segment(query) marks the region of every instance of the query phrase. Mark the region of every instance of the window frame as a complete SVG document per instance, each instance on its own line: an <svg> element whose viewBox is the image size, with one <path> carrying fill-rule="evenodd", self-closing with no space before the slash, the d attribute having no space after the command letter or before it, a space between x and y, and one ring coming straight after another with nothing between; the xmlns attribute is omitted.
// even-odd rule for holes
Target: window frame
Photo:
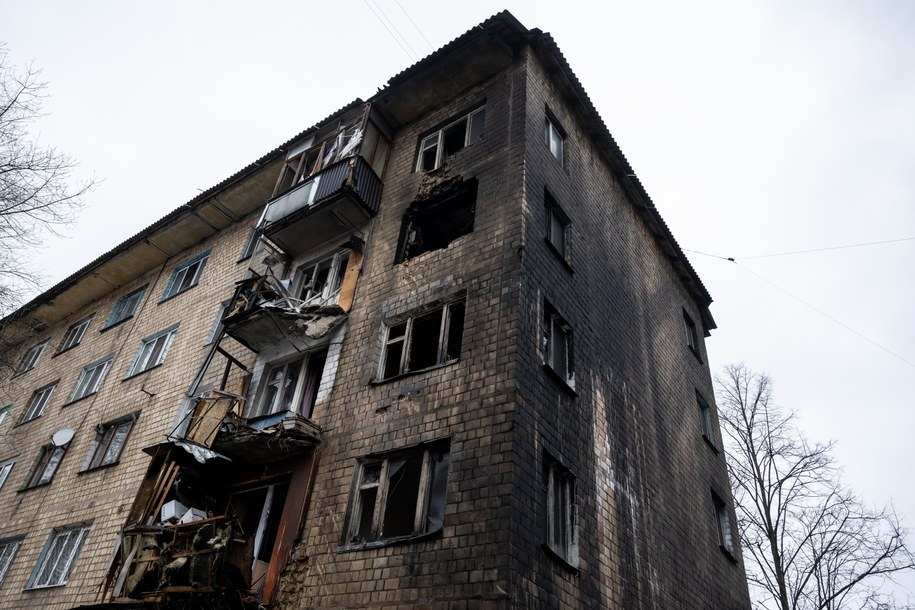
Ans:
<svg viewBox="0 0 915 610"><path fill-rule="evenodd" d="M19 424L23 424L36 419L41 416L48 405L59 382L58 380L44 386L40 387L34 391L27 405Z"/></svg>
<svg viewBox="0 0 915 610"><path fill-rule="evenodd" d="M282 360L265 366L252 410L246 414L246 418L254 418L287 411L298 415L307 419L311 419L321 385L324 379L328 361L328 348L319 348L295 358ZM323 362L320 376L314 389L315 396L306 414L301 410L305 405L305 394L308 384L308 374L315 358L323 358ZM289 403L292 408L288 409L279 408L284 404L284 388L287 380L293 372L292 366L297 366L294 370L295 378L295 383ZM265 404L271 384L273 372L278 370L282 372L277 384L277 391L274 395L268 408Z"/></svg>
<svg viewBox="0 0 915 610"><path fill-rule="evenodd" d="M405 375L433 369L460 360L460 353L463 349L463 339L466 317L466 295L450 300L440 305L424 308L409 315L384 323L384 327L381 357L377 374L377 381L384 381L397 378ZM413 343L413 329L415 320L434 314L440 310L442 314L437 343L437 352L434 365L410 369L410 359ZM449 357L454 346L450 345L452 338L453 310L458 307L463 309L460 322L461 330L457 356ZM397 372L387 375L388 361L392 350L397 344L401 345ZM391 337L392 330L404 325L404 334Z"/></svg>
<svg viewBox="0 0 915 610"><path fill-rule="evenodd" d="M544 300L543 321L542 325L544 366L558 379L571 389L575 389L574 357L573 328L549 301ZM557 366L557 360L560 356L564 361L562 369ZM556 346L561 343L564 347L560 355L556 350ZM561 336L561 342L556 339Z"/></svg>
<svg viewBox="0 0 915 610"><path fill-rule="evenodd" d="M343 286L346 272L353 252L347 248L342 248L330 254L300 265L296 269L294 277L295 295L306 304L327 305L333 305L337 303ZM312 271L308 284L314 285L320 266L329 261L327 278L320 292L315 292L307 298L302 294L306 287L304 274L308 271Z"/></svg>
<svg viewBox="0 0 915 610"><path fill-rule="evenodd" d="M697 390L695 393L699 414L700 424L700 428L703 438L710 447L717 453L719 452L716 438L712 407Z"/></svg>
<svg viewBox="0 0 915 610"><path fill-rule="evenodd" d="M25 535L22 535L0 539L0 583L1 585L9 568L16 556L23 540L25 539Z"/></svg>
<svg viewBox="0 0 915 610"><path fill-rule="evenodd" d="M120 297L115 303L107 319L102 331L106 330L134 317L149 285L146 284Z"/></svg>
<svg viewBox="0 0 915 610"><path fill-rule="evenodd" d="M90 524L84 523L60 527L52 529L25 586L26 590L51 588L66 585L82 546L91 528ZM57 540L64 536L69 537L75 533L75 539L71 547L64 546L59 551L57 557L51 558L49 557L54 549ZM57 571L57 564L62 560L64 564L63 569L56 580L49 580ZM49 567L50 571L41 583L36 582ZM71 541L67 539L63 544L68 545Z"/></svg>
<svg viewBox="0 0 915 610"><path fill-rule="evenodd" d="M3 422L8 418L11 411L13 404L9 403L4 406L0 408L0 426L2 426Z"/></svg>
<svg viewBox="0 0 915 610"><path fill-rule="evenodd" d="M570 258L570 244L571 222L568 216L561 207L549 191L545 190L544 200L546 211L546 233L545 237L546 241L550 246L554 253L558 255L562 261L568 265ZM558 224L561 232L561 245L557 245L557 237L553 234Z"/></svg>
<svg viewBox="0 0 915 610"><path fill-rule="evenodd" d="M18 456L13 458L8 459L0 463L0 489L2 489L6 482L9 480L9 476L18 459ZM0 576L0 581L2 581L2 576Z"/></svg>
<svg viewBox="0 0 915 610"><path fill-rule="evenodd" d="M697 359L701 362L701 355L699 349L699 338L697 325L687 311L683 308L683 327L686 340L686 344L690 351L694 354Z"/></svg>
<svg viewBox="0 0 915 610"><path fill-rule="evenodd" d="M16 369L14 376L21 375L33 369L34 368L48 343L47 338L28 349Z"/></svg>
<svg viewBox="0 0 915 610"><path fill-rule="evenodd" d="M734 534L734 530L730 515L729 507L722 497L713 489L711 493L712 497L714 510L715 526L719 548L732 560L736 561Z"/></svg>
<svg viewBox="0 0 915 610"><path fill-rule="evenodd" d="M417 157L413 172L433 172L443 167L448 159L459 151L485 138L485 112L486 108L485 103L461 115L456 119L450 121L440 128L431 131L420 137L417 152ZM463 144L445 159L445 133L463 121L466 121ZM428 169L424 168L425 152L435 149L434 166ZM474 120L477 116L481 122L478 136L473 140L474 126Z"/></svg>
<svg viewBox="0 0 915 610"><path fill-rule="evenodd" d="M577 570L579 563L578 506L576 500L576 481L570 470L548 454L544 460L545 479L546 539L544 545L548 550L570 568ZM562 540L557 540L557 533Z"/></svg>
<svg viewBox="0 0 915 610"><path fill-rule="evenodd" d="M132 413L96 426L96 436L92 443L81 467L79 473L89 472L98 469L115 465L119 462L128 441L141 411L137 411ZM118 433L122 428L124 432L120 444L116 448L116 452L112 455L113 442Z"/></svg>
<svg viewBox="0 0 915 610"><path fill-rule="evenodd" d="M438 534L443 530L447 496L448 473L450 469L450 441L429 443L398 451L364 457L358 460L354 471L343 544L349 548L370 548L414 540ZM400 460L416 459L418 455L422 459L420 474L416 489L413 530L408 534L384 536L384 528L390 496L391 463ZM375 489L368 537L360 537L359 531L363 524L363 511L365 507L365 491ZM437 524L430 523L430 508L434 500L433 494L440 494L438 501L440 513L433 518L438 520ZM377 466L378 480L365 482L365 472ZM436 454L442 471L437 473L437 467L433 464Z"/></svg>
<svg viewBox="0 0 915 610"><path fill-rule="evenodd" d="M544 126L545 142L547 149L555 159L564 165L564 149L566 134L564 130L559 126L557 122L548 111L544 120ZM558 140L558 148L554 151L554 146Z"/></svg>
<svg viewBox="0 0 915 610"><path fill-rule="evenodd" d="M62 341L55 355L57 355L76 347L80 344L86 332L94 317L94 314L84 318L70 326L66 332Z"/></svg>
<svg viewBox="0 0 915 610"><path fill-rule="evenodd" d="M26 490L47 485L53 482L53 479L59 469L72 442L72 439L61 445L57 445L52 441L42 446L25 483L22 490Z"/></svg>
<svg viewBox="0 0 915 610"><path fill-rule="evenodd" d="M163 364L172 343L179 327L177 324L142 339L127 374L126 379L135 376L157 367ZM159 350L157 356L156 361L151 364L149 359L155 352L155 343L165 336L165 343ZM145 347L152 344L152 349L146 357L141 369L140 364L144 357Z"/></svg>
<svg viewBox="0 0 915 610"><path fill-rule="evenodd" d="M112 354L101 359L86 365L82 370L70 398L68 404L72 403L92 395L98 391L105 377L113 359L114 355ZM94 374L101 369L97 376L93 378ZM84 382L87 382L84 387Z"/></svg>
<svg viewBox="0 0 915 610"><path fill-rule="evenodd" d="M160 299L160 303L177 296L198 285L207 261L212 251L208 250L181 263L175 267L164 292ZM186 281L188 277L190 273L190 280Z"/></svg>

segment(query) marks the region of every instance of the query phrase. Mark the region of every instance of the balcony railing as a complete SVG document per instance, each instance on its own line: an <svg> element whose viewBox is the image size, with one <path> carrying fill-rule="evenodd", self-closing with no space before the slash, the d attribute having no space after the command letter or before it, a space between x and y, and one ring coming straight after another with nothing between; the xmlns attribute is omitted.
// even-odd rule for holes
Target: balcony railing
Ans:
<svg viewBox="0 0 915 610"><path fill-rule="evenodd" d="M294 255L361 225L377 213L381 195L382 182L369 165L361 156L356 155L342 160L327 167L314 176L268 202L264 215L262 229L263 234L289 254ZM307 225L300 222L307 218Z"/></svg>

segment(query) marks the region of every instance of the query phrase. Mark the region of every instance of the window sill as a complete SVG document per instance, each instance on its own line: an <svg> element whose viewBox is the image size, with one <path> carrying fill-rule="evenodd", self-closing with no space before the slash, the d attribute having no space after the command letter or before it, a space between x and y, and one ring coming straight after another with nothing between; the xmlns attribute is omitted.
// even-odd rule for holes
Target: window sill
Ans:
<svg viewBox="0 0 915 610"><path fill-rule="evenodd" d="M574 270L566 257L553 243L548 237L543 237L548 247L563 265L566 269L570 273L574 274Z"/></svg>
<svg viewBox="0 0 915 610"><path fill-rule="evenodd" d="M440 537L443 531L443 527L440 527L432 531L416 535L412 535L369 541L358 543L348 543L341 546L336 550L339 552L352 552L379 548L422 541Z"/></svg>
<svg viewBox="0 0 915 610"><path fill-rule="evenodd" d="M704 362L703 361L700 354L695 347L688 345L687 347L700 364Z"/></svg>
<svg viewBox="0 0 915 610"><path fill-rule="evenodd" d="M63 587L68 583L64 583L41 586L25 587L22 591L41 591L43 590Z"/></svg>
<svg viewBox="0 0 915 610"><path fill-rule="evenodd" d="M96 391L72 400L62 405L61 409L65 408L82 401L93 396L97 393L97 389Z"/></svg>
<svg viewBox="0 0 915 610"><path fill-rule="evenodd" d="M412 376L447 367L460 361L460 358L450 360L444 363L434 365L426 368L409 371L393 376L381 379L373 379L369 381L369 385L379 385Z"/></svg>
<svg viewBox="0 0 915 610"><path fill-rule="evenodd" d="M136 372L130 374L121 380L122 382L127 381L136 377L138 377L148 372L156 369L163 366L164 362L156 365L149 367L141 371Z"/></svg>
<svg viewBox="0 0 915 610"><path fill-rule="evenodd" d="M162 298L157 304L160 305L169 301L189 291L199 285L199 282L186 288L171 295Z"/></svg>
<svg viewBox="0 0 915 610"><path fill-rule="evenodd" d="M103 333L122 324L126 322L134 317L134 315L130 315L109 325L102 328L99 332Z"/></svg>
<svg viewBox="0 0 915 610"><path fill-rule="evenodd" d="M546 554L556 561L566 569L576 575L580 574L577 564L577 560L574 564L567 558L553 549L549 544L543 542L542 547Z"/></svg>
<svg viewBox="0 0 915 610"><path fill-rule="evenodd" d="M721 551L733 564L738 564L737 559L735 555L728 549L719 543L719 547Z"/></svg>
<svg viewBox="0 0 915 610"><path fill-rule="evenodd" d="M543 363L543 366L548 376L558 383L560 387L572 396L577 397L577 392L574 386L574 380L570 380L565 378L554 370L548 363Z"/></svg>
<svg viewBox="0 0 915 610"><path fill-rule="evenodd" d="M39 415L27 420L18 422L13 428L18 428L16 427L22 426L34 421L38 420L43 415Z"/></svg>
<svg viewBox="0 0 915 610"><path fill-rule="evenodd" d="M24 371L18 372L11 376L11 379L15 379L22 376L26 374L35 368L34 366Z"/></svg>
<svg viewBox="0 0 915 610"><path fill-rule="evenodd" d="M77 476L93 473L98 471L103 470L110 468L119 464L119 460L115 460L115 461L90 468L76 472Z"/></svg>
<svg viewBox="0 0 915 610"><path fill-rule="evenodd" d="M702 437L706 444L713 450L716 455L720 453L719 449L713 441L707 435L703 433Z"/></svg>
<svg viewBox="0 0 915 610"><path fill-rule="evenodd" d="M18 489L16 493L22 493L27 492L32 490L46 487L50 486L53 480L47 482L29 486Z"/></svg>
<svg viewBox="0 0 915 610"><path fill-rule="evenodd" d="M66 353L74 349L80 345L80 343L71 346L65 349L59 351L55 353L51 356L52 359L57 357L58 356Z"/></svg>

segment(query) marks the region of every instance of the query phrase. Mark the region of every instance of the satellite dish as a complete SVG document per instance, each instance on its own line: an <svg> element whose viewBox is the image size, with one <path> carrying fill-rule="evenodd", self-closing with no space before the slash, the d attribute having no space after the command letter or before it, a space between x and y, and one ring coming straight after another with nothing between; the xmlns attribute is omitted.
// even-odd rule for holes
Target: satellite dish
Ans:
<svg viewBox="0 0 915 610"><path fill-rule="evenodd" d="M52 437L52 442L55 446L60 447L67 444L71 441L75 434L74 430L67 428L62 428L54 433Z"/></svg>

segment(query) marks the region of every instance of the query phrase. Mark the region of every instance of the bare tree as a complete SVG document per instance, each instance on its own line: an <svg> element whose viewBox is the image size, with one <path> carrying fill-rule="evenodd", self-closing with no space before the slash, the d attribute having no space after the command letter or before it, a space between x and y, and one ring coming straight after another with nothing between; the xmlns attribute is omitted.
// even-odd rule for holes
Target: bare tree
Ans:
<svg viewBox="0 0 915 610"><path fill-rule="evenodd" d="M784 610L824 610L861 609L886 610L899 607L884 588L895 575L915 567L915 558L907 546L899 517L889 508L870 508L840 482L840 473L832 455L833 443L810 443L795 425L795 413L781 409L773 400L770 379L740 364L727 366L716 380L719 413L728 453L728 462L741 541L743 545L748 579L760 608Z"/></svg>
<svg viewBox="0 0 915 610"><path fill-rule="evenodd" d="M49 233L54 234L63 226L73 221L81 206L81 198L92 185L92 181L75 185L71 183L71 176L76 164L73 158L50 147L41 146L29 133L30 126L42 116L41 107L48 85L40 79L40 71L28 65L20 72L8 65L6 49L0 46L0 314L4 314L20 304L25 294L39 287L41 278L29 261L29 250L38 246Z"/></svg>

